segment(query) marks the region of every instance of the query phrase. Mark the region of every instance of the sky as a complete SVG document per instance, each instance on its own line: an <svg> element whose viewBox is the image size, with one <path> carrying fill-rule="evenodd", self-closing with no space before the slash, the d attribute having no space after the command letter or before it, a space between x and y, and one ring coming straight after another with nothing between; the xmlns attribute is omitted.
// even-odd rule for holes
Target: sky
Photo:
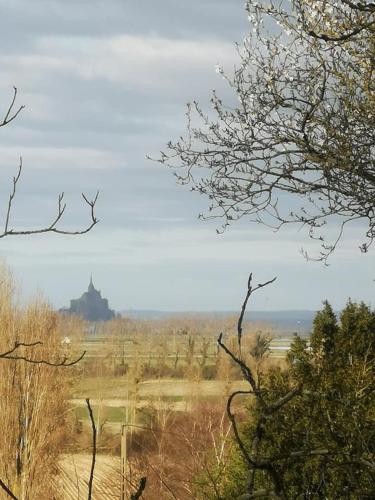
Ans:
<svg viewBox="0 0 375 500"><path fill-rule="evenodd" d="M352 226L328 266L306 261L301 254L301 246L313 255L319 250L308 238L306 231L294 226L277 233L245 221L235 225L220 236L215 232L221 221L206 223L196 217L207 207L207 200L177 185L170 169L146 159L146 155L157 156L167 142L185 134L185 104L195 99L207 107L212 89L229 101L232 97L215 70L218 63L231 72L237 61L234 42L241 42L250 28L242 0L192 0L185 2L174 0L0 0L0 110L5 111L11 99L13 86L18 87L18 102L26 106L15 122L0 129L0 209L5 215L7 200L21 155L24 167L11 220L14 228L29 228L47 225L55 212L58 192L64 191L68 207L62 228L82 229L88 221L87 207L82 202L81 191L91 198L100 190L96 213L101 222L88 234L81 236L46 235L4 238L0 240L0 255L10 267L25 296L41 293L56 308L66 306L87 288L91 272L96 286L114 309L205 310L237 310L242 301L249 272L260 282L277 277L276 283L255 295L251 307L257 310L317 309L326 298L339 310L349 297L373 304L374 282L374 249L364 256L358 251L364 227Z"/></svg>

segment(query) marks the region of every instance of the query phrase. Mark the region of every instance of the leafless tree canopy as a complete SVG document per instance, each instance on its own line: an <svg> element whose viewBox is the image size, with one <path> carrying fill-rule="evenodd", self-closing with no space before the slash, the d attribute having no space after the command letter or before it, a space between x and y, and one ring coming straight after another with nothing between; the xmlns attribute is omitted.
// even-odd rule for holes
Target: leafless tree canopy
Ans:
<svg viewBox="0 0 375 500"><path fill-rule="evenodd" d="M188 185L211 200L208 213L201 218L223 218L222 230L233 221L245 216L251 220L277 229L286 223L297 222L307 227L311 237L322 241L320 259L325 260L334 249L347 222L360 219L365 221L364 238L360 248L366 252L375 235L375 77L375 4L370 2L308 0L247 2L251 32L238 47L239 63L231 76L218 66L217 71L227 81L239 102L234 106L225 105L214 90L211 98L212 110L207 114L197 102L187 105L187 134L176 142L169 142L167 151L162 153L159 161L174 168L179 183ZM329 238L323 228L329 219L340 223L336 241Z"/></svg>
<svg viewBox="0 0 375 500"><path fill-rule="evenodd" d="M69 378L68 371L63 368L77 364L83 357L85 353L77 356L61 342L60 326L57 316L49 306L37 300L24 308L19 306L15 298L15 290L10 272L3 268L0 272L0 328L1 332L0 347L0 410L2 425L0 463L0 497L5 499L4 492L12 498L39 498L42 491L46 498L54 488L52 480L56 472L56 457L59 452L59 445L64 436L65 416L68 410L68 394ZM60 366L60 373L54 371Z"/></svg>

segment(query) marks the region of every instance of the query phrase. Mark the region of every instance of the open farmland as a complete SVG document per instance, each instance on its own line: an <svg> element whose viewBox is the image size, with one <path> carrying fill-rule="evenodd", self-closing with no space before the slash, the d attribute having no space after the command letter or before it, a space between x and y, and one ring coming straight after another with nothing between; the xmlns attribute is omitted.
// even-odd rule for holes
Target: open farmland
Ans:
<svg viewBox="0 0 375 500"><path fill-rule="evenodd" d="M212 425L207 417L215 408L215 425L223 425L225 418L225 406L228 395L235 390L248 390L248 385L242 378L241 373L217 345L218 324L206 330L198 323L185 329L183 322L172 327L161 323L141 325L120 320L102 326L106 331L92 331L74 345L77 351L86 350L86 355L78 369L71 392L70 403L80 427L80 445L70 448L62 463L60 480L64 485L62 491L65 499L85 497L90 460L89 456L91 429L85 399L89 397L97 427L100 431L98 437L99 454L94 498L118 498L121 479L118 468L121 428L125 425L130 436L145 441L130 452L130 456L140 460L141 471L146 466L148 477L153 475L149 462L155 465L161 452L158 447L174 429L176 425L183 425L180 447L188 444L192 426L198 426L200 411L205 411L205 424ZM282 364L293 337L274 335L263 367ZM244 356L251 363L250 351L259 330L249 328L244 340ZM227 345L236 350L235 319L225 333ZM171 450L164 452L168 458L175 446L176 435L170 444ZM243 398L235 402L241 405ZM154 477L155 485L160 480Z"/></svg>
<svg viewBox="0 0 375 500"><path fill-rule="evenodd" d="M59 500L79 500L87 499L88 491L88 483L92 459L91 454L71 454L69 455L63 455L59 464L60 473L57 479L59 492ZM120 460L118 457L103 455L97 455L95 471L95 480L93 486L93 500L116 499L120 498L121 479L120 466Z"/></svg>
<svg viewBox="0 0 375 500"><path fill-rule="evenodd" d="M105 427L109 432L119 433L123 423L128 422L137 425L140 416L147 410L158 411L186 412L191 410L192 406L200 401L225 401L225 395L234 390L244 390L248 388L245 381L235 381L228 383L216 380L204 380L193 382L182 379L174 379L148 380L139 384L139 393L137 398L129 399L128 395L129 387L127 379L105 378L98 381L94 378L85 380L79 392L75 393L75 397L70 400L71 404L76 408L77 417L85 421L88 417L84 396L88 394L96 417L106 421Z"/></svg>
<svg viewBox="0 0 375 500"><path fill-rule="evenodd" d="M79 348L87 351L81 367L81 372L74 385L71 399L71 403L77 408L77 418L85 420L87 416L84 399L89 397L96 412L101 414L108 428L117 429L127 419L126 415L130 412L134 415L151 406L153 409L188 412L192 404L198 401L213 401L224 398L232 390L247 389L246 383L241 380L241 373L233 367L225 354L218 349L216 333L219 329L220 324L210 324L210 328L198 322L193 324L189 318L187 328L183 317L175 324L161 322L141 322L122 320L103 326L107 330L103 331L95 330L81 340ZM293 337L274 335L270 345L269 362L280 364L285 356ZM222 321L227 327L227 341L234 346L235 342L232 332L235 327L235 318ZM249 351L256 329L248 325L249 332L245 339L246 351ZM265 335L271 334L265 329Z"/></svg>
<svg viewBox="0 0 375 500"><path fill-rule="evenodd" d="M163 329L158 325L155 333L131 332L135 328L132 324L128 331L115 335L86 335L79 347L87 351L82 366L82 371L74 386L71 401L78 408L83 408L85 398L89 397L95 407L103 408L108 422L123 422L126 407L139 410L150 405L160 408L168 408L174 411L187 411L194 401L222 398L233 389L246 389L246 384L241 380L241 372L235 370L224 353L218 350L216 335L187 334L183 328ZM277 363L285 356L293 336L280 338L275 335L270 344L270 362ZM248 334L246 342L250 346L253 336ZM77 410L80 418L86 414L83 410ZM228 336L228 341L234 345L233 337Z"/></svg>
<svg viewBox="0 0 375 500"><path fill-rule="evenodd" d="M233 388L239 389L244 383L243 381L227 382L219 380L209 380L191 381L184 379L152 379L140 382L138 386L138 399L152 401L160 398L164 399L168 398L186 400L197 397L203 398L208 397L216 397ZM80 383L79 389L74 394L73 400L85 397L100 399L105 395L105 399L112 400L128 400L127 395L130 389L130 380L126 376L115 378L103 378L99 380L93 377L87 378Z"/></svg>
<svg viewBox="0 0 375 500"><path fill-rule="evenodd" d="M155 363L161 358L171 365L177 361L185 362L191 354L196 361L201 360L204 356L209 364L215 362L218 356L217 337L213 335L209 336L201 337L197 335L193 337L194 345L194 350L192 354L189 350L189 341L193 338L182 335L174 335L169 337L163 336L164 337L136 334L124 339L109 339L104 336L86 336L84 340L81 344L82 349L87 351L85 359L88 360L98 358L111 360L114 366L122 361L130 366L134 365L135 360L145 363ZM288 335L276 335L267 330L263 334L271 338L270 349L270 356L275 357L284 356L289 348L294 337L292 334Z"/></svg>

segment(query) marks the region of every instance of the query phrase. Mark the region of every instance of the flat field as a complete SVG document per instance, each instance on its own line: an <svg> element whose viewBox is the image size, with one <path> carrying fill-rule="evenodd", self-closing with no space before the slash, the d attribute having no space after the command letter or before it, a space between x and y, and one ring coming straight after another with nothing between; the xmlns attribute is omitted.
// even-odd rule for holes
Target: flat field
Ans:
<svg viewBox="0 0 375 500"><path fill-rule="evenodd" d="M79 500L87 499L88 495L88 483L92 459L91 454L71 454L69 455L63 455L59 464L60 473L57 479L60 500ZM105 455L97 455L96 460L92 500L116 499L120 498L121 479L120 468L120 457Z"/></svg>

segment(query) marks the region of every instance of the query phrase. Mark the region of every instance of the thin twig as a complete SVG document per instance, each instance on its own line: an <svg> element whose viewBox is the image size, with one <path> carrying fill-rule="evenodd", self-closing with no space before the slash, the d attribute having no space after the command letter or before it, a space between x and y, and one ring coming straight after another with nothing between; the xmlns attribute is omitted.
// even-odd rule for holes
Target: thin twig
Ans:
<svg viewBox="0 0 375 500"><path fill-rule="evenodd" d="M375 23L375 21L371 21L371 22L361 25L349 32L345 33L341 33L335 36L329 35L325 33L318 33L312 30L308 30L308 34L316 39L320 39L327 42L343 42L350 39L354 37L363 31L371 28Z"/></svg>
<svg viewBox="0 0 375 500"><path fill-rule="evenodd" d="M33 347L37 345L41 345L43 343L39 341L38 341L30 343L18 342L17 340L14 344L13 348L12 348L8 351L1 353L0 354L0 358L6 358L7 356L11 354L15 351L20 347Z"/></svg>
<svg viewBox="0 0 375 500"><path fill-rule="evenodd" d="M13 97L6 114L3 120L0 124L0 128L1 127L5 126L14 120L18 115L25 107L26 106L22 105L17 109L17 111L12 114L14 106L17 96L17 92L18 92L16 87L13 87L14 93L13 92Z"/></svg>
<svg viewBox="0 0 375 500"><path fill-rule="evenodd" d="M13 177L13 189L9 197L8 205L7 210L5 225L4 229L4 233L8 233L9 219L13 200L15 196L17 184L19 180L22 170L22 157L20 157L20 159L18 171L17 175Z"/></svg>

